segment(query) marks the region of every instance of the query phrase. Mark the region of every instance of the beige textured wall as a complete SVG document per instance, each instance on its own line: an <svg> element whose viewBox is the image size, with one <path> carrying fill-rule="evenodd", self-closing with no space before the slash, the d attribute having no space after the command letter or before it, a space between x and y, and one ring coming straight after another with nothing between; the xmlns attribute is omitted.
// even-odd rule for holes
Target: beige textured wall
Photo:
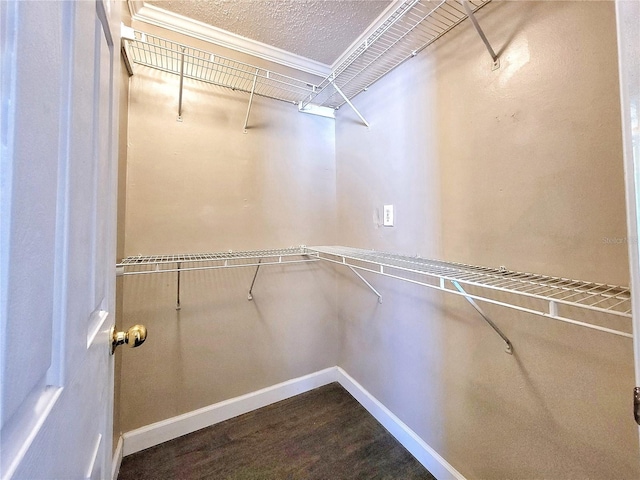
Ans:
<svg viewBox="0 0 640 480"><path fill-rule="evenodd" d="M492 73L488 56L470 25L464 24L355 100L373 128L366 130L346 107L340 110L335 132L329 120L300 115L289 105L257 99L252 111L249 135L242 135L247 96L186 82L183 124L176 122L177 78L142 68L131 82L125 254L208 251L335 243L605 282L627 284L626 245L614 241L625 236L624 206L613 5L608 2L493 2L477 15L495 47L502 51L502 68ZM260 271L252 303L245 298L254 271L241 269L183 274L181 311L174 310L175 274L125 278L125 324L146 323L151 335L142 349L122 351L122 431L128 430L332 365L343 367L468 478L639 478L637 431L629 412L633 375L631 341L495 307L484 308L514 342L515 356L506 355L497 336L464 301L378 277L369 278L384 295L383 305L348 272L317 265ZM378 227L383 203L396 206L396 228Z"/></svg>
<svg viewBox="0 0 640 480"><path fill-rule="evenodd" d="M261 249L335 242L335 154L334 121L298 113L294 105L256 98L252 107L248 134L243 134L248 95L185 80L183 122L177 122L178 77L141 67L130 81L125 255L187 253ZM123 432L334 365L339 347L334 294L335 282L331 268L315 265L261 268L255 285L253 302L246 301L254 270L250 268L184 273L181 280L181 311L175 311L176 275L170 274L124 278L124 315L126 324L144 323L150 332L146 343L140 349L123 351L121 413Z"/></svg>
<svg viewBox="0 0 640 480"><path fill-rule="evenodd" d="M454 261L620 284L628 284L626 245L604 241L626 236L617 75L614 7L612 2L493 2L477 15L494 47L501 52L502 68L491 72L489 55L467 22L355 99L355 104L373 126L368 131L346 107L340 110L336 126L336 149L339 244L401 252ZM511 337L516 354L505 355L501 341L464 300L375 276L368 277L383 294L383 305L347 271L339 273L339 316L344 329L340 365L468 478L639 478L637 427L632 419L633 356L631 340L487 305L486 312ZM396 206L396 227L378 227L381 207L389 202Z"/></svg>

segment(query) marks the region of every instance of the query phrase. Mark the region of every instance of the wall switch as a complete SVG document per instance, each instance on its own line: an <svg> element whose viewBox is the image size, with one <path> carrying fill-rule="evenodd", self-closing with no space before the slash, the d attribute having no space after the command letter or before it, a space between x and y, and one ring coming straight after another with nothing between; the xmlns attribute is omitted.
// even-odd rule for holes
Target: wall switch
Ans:
<svg viewBox="0 0 640 480"><path fill-rule="evenodd" d="M393 205L384 205L383 208L383 226L393 226L394 224L394 210Z"/></svg>

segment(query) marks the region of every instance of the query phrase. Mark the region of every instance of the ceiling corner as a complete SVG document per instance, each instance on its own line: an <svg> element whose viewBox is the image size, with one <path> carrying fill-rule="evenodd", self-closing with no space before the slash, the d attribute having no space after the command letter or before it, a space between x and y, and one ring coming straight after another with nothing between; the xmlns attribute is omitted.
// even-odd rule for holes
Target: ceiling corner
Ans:
<svg viewBox="0 0 640 480"><path fill-rule="evenodd" d="M260 58L277 64L322 77L328 76L331 72L331 66L326 64L235 34L172 12L140 0L127 0L131 15L133 20L164 28L174 32L182 34L233 50Z"/></svg>
<svg viewBox="0 0 640 480"><path fill-rule="evenodd" d="M142 0L127 0L127 4L132 18L136 18L134 17L139 14L138 13L144 6L144 1Z"/></svg>

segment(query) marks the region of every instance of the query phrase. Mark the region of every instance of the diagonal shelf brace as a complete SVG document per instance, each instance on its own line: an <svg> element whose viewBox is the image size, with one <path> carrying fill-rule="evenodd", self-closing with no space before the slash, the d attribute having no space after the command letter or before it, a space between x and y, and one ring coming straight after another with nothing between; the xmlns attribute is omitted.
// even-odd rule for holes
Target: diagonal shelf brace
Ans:
<svg viewBox="0 0 640 480"><path fill-rule="evenodd" d="M257 68L254 76L248 107L244 124L243 133L248 133L247 129L249 117L255 92L256 86L259 70Z"/></svg>
<svg viewBox="0 0 640 480"><path fill-rule="evenodd" d="M262 260L263 259L259 259L257 267L248 293L248 299L249 301L253 300L252 291L258 274Z"/></svg>
<svg viewBox="0 0 640 480"><path fill-rule="evenodd" d="M506 344L506 353L513 354L513 349L512 345L510 341L506 336L499 328L482 310L472 297L471 298L458 282L454 280L449 280L453 285L464 297L474 308L482 317L498 334L503 340Z"/></svg>
<svg viewBox="0 0 640 480"><path fill-rule="evenodd" d="M184 65L185 49L186 48L182 47L181 59L180 68L179 94L178 107L178 114L177 121L182 122L182 104L183 92L184 70Z"/></svg>
<svg viewBox="0 0 640 480"><path fill-rule="evenodd" d="M471 21L474 27L481 39L485 45L493 61L493 70L494 70L500 67L500 62L498 56L493 49L484 32L479 24L471 7L469 4L468 0L460 0L460 4L461 3L468 17Z"/></svg>
<svg viewBox="0 0 640 480"><path fill-rule="evenodd" d="M177 284L176 305L176 310L180 310L181 309L180 298L180 290L181 270L181 263L177 261Z"/></svg>
<svg viewBox="0 0 640 480"><path fill-rule="evenodd" d="M332 79L330 82L345 101L352 109L367 127L369 128L370 126L369 124L356 108L343 92L340 89L335 83Z"/></svg>
<svg viewBox="0 0 640 480"><path fill-rule="evenodd" d="M347 265L351 271L361 279L378 297L378 301L381 305L382 303L382 296L363 276L352 267L349 265Z"/></svg>

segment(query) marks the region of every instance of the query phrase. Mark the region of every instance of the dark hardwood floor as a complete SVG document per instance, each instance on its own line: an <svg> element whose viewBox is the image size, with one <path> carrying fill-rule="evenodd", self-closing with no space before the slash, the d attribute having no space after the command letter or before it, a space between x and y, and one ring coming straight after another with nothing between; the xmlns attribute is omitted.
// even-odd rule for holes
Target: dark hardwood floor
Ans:
<svg viewBox="0 0 640 480"><path fill-rule="evenodd" d="M435 479L432 475L401 445L345 390L337 382L212 426L124 458L118 480L211 479L258 480L286 480L309 479L336 480L359 479Z"/></svg>

